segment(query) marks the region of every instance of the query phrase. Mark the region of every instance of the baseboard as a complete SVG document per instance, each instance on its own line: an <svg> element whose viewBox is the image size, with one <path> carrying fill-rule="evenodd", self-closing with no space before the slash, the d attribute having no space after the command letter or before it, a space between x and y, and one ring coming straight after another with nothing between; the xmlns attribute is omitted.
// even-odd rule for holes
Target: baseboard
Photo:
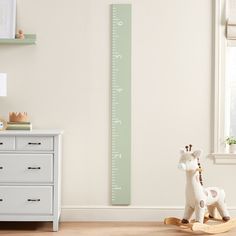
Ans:
<svg viewBox="0 0 236 236"><path fill-rule="evenodd" d="M126 207L118 206L117 207L113 206L63 206L61 214L61 221L163 221L164 218L172 216L178 217L182 217L183 213L183 207L162 207L164 206L158 207L149 207L151 206L146 207L130 206ZM230 207L229 209L231 216L236 216L236 207Z"/></svg>

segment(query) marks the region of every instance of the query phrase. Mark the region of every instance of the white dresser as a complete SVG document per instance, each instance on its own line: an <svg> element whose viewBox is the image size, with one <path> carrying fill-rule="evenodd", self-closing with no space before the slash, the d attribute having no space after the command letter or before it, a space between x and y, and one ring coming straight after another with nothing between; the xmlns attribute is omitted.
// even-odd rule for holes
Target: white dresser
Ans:
<svg viewBox="0 0 236 236"><path fill-rule="evenodd" d="M62 131L58 130L35 130L31 131L4 131L0 132L0 221L53 221L53 231L58 231L58 227L60 215L60 193L61 189L60 184L61 180L61 141Z"/></svg>

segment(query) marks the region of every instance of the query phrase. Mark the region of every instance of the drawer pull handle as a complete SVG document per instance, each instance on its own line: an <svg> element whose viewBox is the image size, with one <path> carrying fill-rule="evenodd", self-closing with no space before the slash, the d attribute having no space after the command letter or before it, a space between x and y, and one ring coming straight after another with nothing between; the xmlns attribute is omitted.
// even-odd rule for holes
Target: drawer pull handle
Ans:
<svg viewBox="0 0 236 236"><path fill-rule="evenodd" d="M41 167L28 167L29 170L36 170L34 169L38 170L42 168Z"/></svg>
<svg viewBox="0 0 236 236"><path fill-rule="evenodd" d="M29 142L28 145L41 145L41 142Z"/></svg>
<svg viewBox="0 0 236 236"><path fill-rule="evenodd" d="M0 199L0 202L4 201L2 200L4 199Z"/></svg>
<svg viewBox="0 0 236 236"><path fill-rule="evenodd" d="M39 202L41 200L39 199L29 199L26 201L31 202Z"/></svg>
<svg viewBox="0 0 236 236"><path fill-rule="evenodd" d="M3 169L2 165L1 167L0 165L0 169Z"/></svg>
<svg viewBox="0 0 236 236"><path fill-rule="evenodd" d="M0 142L0 145L3 145L3 142Z"/></svg>

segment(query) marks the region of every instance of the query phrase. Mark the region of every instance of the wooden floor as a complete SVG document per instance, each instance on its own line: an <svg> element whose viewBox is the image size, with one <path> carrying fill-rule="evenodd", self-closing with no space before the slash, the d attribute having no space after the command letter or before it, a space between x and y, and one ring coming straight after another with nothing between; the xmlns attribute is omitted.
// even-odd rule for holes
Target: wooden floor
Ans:
<svg viewBox="0 0 236 236"><path fill-rule="evenodd" d="M90 223L68 222L64 222L60 224L60 228L59 232L51 232L52 227L51 223L25 222L16 222L18 223L10 222L0 222L0 235L9 236L51 236L57 235L58 236L174 236L197 235L205 235L203 234L195 234L180 230L174 227L164 225L164 224L155 222L151 223L139 223L141 222L133 223L104 223L106 222L98 223ZM227 233L221 235L228 236L236 236L236 229L235 229Z"/></svg>

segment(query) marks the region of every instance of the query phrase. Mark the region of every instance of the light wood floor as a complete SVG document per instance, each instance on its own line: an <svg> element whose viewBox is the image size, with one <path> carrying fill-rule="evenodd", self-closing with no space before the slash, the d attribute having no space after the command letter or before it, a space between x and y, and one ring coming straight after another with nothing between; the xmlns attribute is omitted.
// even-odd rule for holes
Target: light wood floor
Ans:
<svg viewBox="0 0 236 236"><path fill-rule="evenodd" d="M106 222L99 223L95 223L64 222L60 224L60 232L51 232L51 223L25 222L19 222L15 223L11 222L0 222L0 235L9 236L55 236L53 235L62 236L172 236L203 235L205 234L195 234L180 230L174 227L170 227L157 222L149 223L116 223L104 223ZM236 236L236 229L221 235L228 236Z"/></svg>

